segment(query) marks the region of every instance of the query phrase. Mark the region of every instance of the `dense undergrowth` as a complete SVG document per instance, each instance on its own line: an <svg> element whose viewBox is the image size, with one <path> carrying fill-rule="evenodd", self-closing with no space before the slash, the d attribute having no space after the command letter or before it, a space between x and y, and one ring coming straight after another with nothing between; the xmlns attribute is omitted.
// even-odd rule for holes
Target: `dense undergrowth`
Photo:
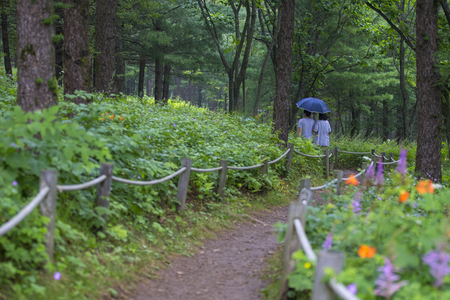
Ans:
<svg viewBox="0 0 450 300"><path fill-rule="evenodd" d="M120 281L132 278L132 274L141 273L157 261L166 261L165 255L176 253L189 255L191 247L207 235L207 230L229 225L228 219L255 205L264 208L265 202L259 196L264 190L283 191L294 182L306 174L320 179L322 170L321 161L295 155L289 181L281 179L285 169L285 159L270 166L268 176L262 176L259 170L239 171L228 170L226 199L221 199L213 192L219 178L217 173L191 173L187 207L184 214L176 214L176 179L161 184L144 187L113 183L109 210L95 208L95 188L79 191L58 193L57 205L55 264L48 264L44 245L45 225L49 220L40 215L37 209L18 226L0 239L0 298L11 299L43 299L50 295L55 299L80 299L101 297L109 287L111 296L117 293L112 287ZM98 176L99 164L105 162L114 164L114 175L128 179L150 180L164 177L179 169L182 158L192 158L194 168L209 168L218 166L220 159L227 159L230 166L246 166L260 163L265 158L276 159L284 152L268 124L260 124L256 118L250 119L194 107L182 101L169 101L167 106L155 105L150 98L139 99L120 95L79 94L84 97L93 97L93 102L88 105L76 105L68 101L60 101L58 105L48 110L25 114L15 103L16 88L12 82L3 77L0 93L0 156L2 162L0 166L0 224L4 223L14 215L38 193L40 171L46 169L58 170L58 184L75 184L85 182ZM318 155L319 148L293 136L292 141L300 152ZM108 223L105 232L94 234L104 221L98 216L104 213L108 214Z"/></svg>

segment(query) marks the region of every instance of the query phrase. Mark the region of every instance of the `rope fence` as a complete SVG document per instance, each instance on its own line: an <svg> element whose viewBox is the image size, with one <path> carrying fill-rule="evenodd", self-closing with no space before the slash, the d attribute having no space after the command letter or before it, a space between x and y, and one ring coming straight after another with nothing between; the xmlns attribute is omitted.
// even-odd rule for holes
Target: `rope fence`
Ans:
<svg viewBox="0 0 450 300"><path fill-rule="evenodd" d="M40 205L40 211L42 215L49 217L50 221L47 226L46 243L46 250L49 255L49 260L53 262L54 236L55 228L57 191L62 192L73 191L85 189L90 187L97 186L96 206L101 207L108 208L111 189L112 181L131 185L144 186L152 185L162 183L172 179L178 176L177 198L178 202L177 210L181 212L184 210L191 171L196 172L219 172L219 179L215 191L222 199L225 195L225 189L227 177L227 170L247 170L259 168L263 175L268 175L268 166L276 163L286 157L286 171L289 172L290 170L294 153L307 157L314 158L323 158L325 177L329 181L330 169L334 169L333 163L330 164L330 158L335 155L335 164L337 167L338 150L336 147L334 152L326 149L323 155L311 155L299 152L294 149L294 145L290 143L287 150L279 157L272 161L264 159L262 163L251 166L228 166L228 160L220 160L219 167L207 169L193 168L191 159L183 158L180 169L169 175L163 178L149 181L137 181L113 176L113 165L109 164L101 164L98 177L90 181L84 183L71 185L57 185L57 172L42 170L40 179L41 183L41 188L38 194L18 213L0 227L0 236L4 235L16 226L32 212L37 205ZM342 177L342 171L334 171L337 178L319 187L311 187L309 182L308 188L313 191L324 189L335 185L337 190L340 191L341 181L347 179ZM104 221L102 230L106 227L107 221L107 216L105 212L101 217ZM355 176L360 176L365 172L366 168L362 168L364 170ZM397 162L395 161L384 164L392 164Z"/></svg>

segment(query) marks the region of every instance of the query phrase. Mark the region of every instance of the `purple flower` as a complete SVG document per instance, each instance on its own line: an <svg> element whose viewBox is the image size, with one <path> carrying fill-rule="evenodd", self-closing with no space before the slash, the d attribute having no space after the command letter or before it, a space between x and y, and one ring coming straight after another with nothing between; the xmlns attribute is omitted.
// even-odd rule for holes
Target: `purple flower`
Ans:
<svg viewBox="0 0 450 300"><path fill-rule="evenodd" d="M365 178L367 178L369 180L373 179L375 175L374 164L370 164L368 168L367 169L365 176Z"/></svg>
<svg viewBox="0 0 450 300"><path fill-rule="evenodd" d="M13 181L12 184L13 186L17 186L18 185L17 181Z"/></svg>
<svg viewBox="0 0 450 300"><path fill-rule="evenodd" d="M381 185L383 184L384 176L383 169L383 165L380 157L378 164L378 167L376 176L375 180L377 185Z"/></svg>
<svg viewBox="0 0 450 300"><path fill-rule="evenodd" d="M385 258L385 265L377 269L382 273L375 282L376 287L374 291L374 295L382 296L388 298L390 298L395 292L408 283L407 281L403 281L397 282L401 277L395 274L395 270L393 265L388 258Z"/></svg>
<svg viewBox="0 0 450 300"><path fill-rule="evenodd" d="M138 179L141 179L141 176L138 176Z"/></svg>
<svg viewBox="0 0 450 300"><path fill-rule="evenodd" d="M331 249L332 245L333 231L332 229L331 229L327 237L322 246L325 250L327 250Z"/></svg>
<svg viewBox="0 0 450 300"><path fill-rule="evenodd" d="M360 211L361 209L361 205L360 200L357 196L354 201L353 199L351 203L353 208L353 213L356 213Z"/></svg>
<svg viewBox="0 0 450 300"><path fill-rule="evenodd" d="M431 251L424 255L422 259L424 263L430 266L430 272L432 276L436 279L435 286L440 287L443 283L443 279L446 275L450 273L450 268L448 264L450 261L450 255L444 251L443 245L440 245L438 251Z"/></svg>
<svg viewBox="0 0 450 300"><path fill-rule="evenodd" d="M356 295L357 293L357 285L354 283L350 284L347 287L347 289L351 294Z"/></svg>
<svg viewBox="0 0 450 300"><path fill-rule="evenodd" d="M61 278L61 273L59 272L55 272L53 276L54 280L60 280Z"/></svg>
<svg viewBox="0 0 450 300"><path fill-rule="evenodd" d="M174 126L176 126L175 122L173 125Z"/></svg>
<svg viewBox="0 0 450 300"><path fill-rule="evenodd" d="M398 172L402 174L402 175L406 175L407 169L407 157L406 159L407 153L408 151L403 149L403 146L400 151L400 156L396 170Z"/></svg>
<svg viewBox="0 0 450 300"><path fill-rule="evenodd" d="M10 145L11 147L15 147L17 145L15 143L11 143Z"/></svg>

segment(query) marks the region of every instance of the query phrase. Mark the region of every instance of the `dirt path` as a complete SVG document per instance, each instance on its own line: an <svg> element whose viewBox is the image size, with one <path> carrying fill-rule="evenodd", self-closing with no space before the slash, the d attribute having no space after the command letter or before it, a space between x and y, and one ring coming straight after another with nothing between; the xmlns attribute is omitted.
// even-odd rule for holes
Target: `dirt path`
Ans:
<svg viewBox="0 0 450 300"><path fill-rule="evenodd" d="M272 211L252 216L265 224L257 222L247 222L236 225L234 229L224 231L216 239L205 242L204 247L193 258L182 257L174 261L169 268L162 270L158 273L158 279L145 281L138 286L136 296L129 298L135 300L151 300L156 299L173 300L195 300L199 299L218 300L250 300L262 298L260 290L266 286L260 275L261 271L265 265L265 259L278 248L276 237L273 230L273 225L279 221L287 222L288 206L271 209Z"/></svg>
<svg viewBox="0 0 450 300"><path fill-rule="evenodd" d="M267 212L252 216L261 222L252 221L238 224L232 229L224 231L213 240L206 241L202 249L191 258L181 257L172 262L171 266L158 272L158 279L146 280L138 285L135 295L128 298L134 300L212 300L253 300L262 299L261 291L266 285L261 276L261 271L265 266L265 261L267 257L277 250L279 246L272 226L279 221L286 223L288 215L288 206L274 208L269 212ZM315 205L322 205L323 202L319 192L314 193ZM356 171L344 170L344 178Z"/></svg>

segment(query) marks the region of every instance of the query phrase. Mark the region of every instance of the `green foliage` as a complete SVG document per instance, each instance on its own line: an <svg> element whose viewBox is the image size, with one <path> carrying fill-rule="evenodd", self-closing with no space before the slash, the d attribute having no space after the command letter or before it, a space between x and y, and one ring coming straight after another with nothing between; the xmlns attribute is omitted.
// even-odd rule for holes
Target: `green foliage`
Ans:
<svg viewBox="0 0 450 300"><path fill-rule="evenodd" d="M343 285L356 284L358 291L357 296L361 299L379 299L374 295L375 283L380 274L380 269L385 263L387 257L395 267L395 273L399 275L401 280L407 280L407 285L395 293L390 299L444 299L450 296L450 275L444 276L444 284L439 288L434 287L435 280L430 273L430 267L421 260L425 254L443 247L444 251L449 252L447 241L450 225L447 214L450 201L450 189L436 190L434 194L424 193L415 187L420 184L410 176L405 177L398 173L386 173L384 186L372 186L372 181L365 181L362 187L349 187L342 196L328 196L328 204L321 207L310 207L305 226L307 235L313 248L317 251L321 248L329 232L333 231L332 247L330 251L341 251L346 253L345 269L336 277ZM309 292L311 287L311 270L304 265L308 262L303 253L293 255L298 262L296 271L291 274L289 285L304 294ZM361 257L358 252L362 245L367 245L376 249L374 257ZM405 202L400 201L400 196L407 190L410 194ZM358 211L355 201L359 201L361 206Z"/></svg>

